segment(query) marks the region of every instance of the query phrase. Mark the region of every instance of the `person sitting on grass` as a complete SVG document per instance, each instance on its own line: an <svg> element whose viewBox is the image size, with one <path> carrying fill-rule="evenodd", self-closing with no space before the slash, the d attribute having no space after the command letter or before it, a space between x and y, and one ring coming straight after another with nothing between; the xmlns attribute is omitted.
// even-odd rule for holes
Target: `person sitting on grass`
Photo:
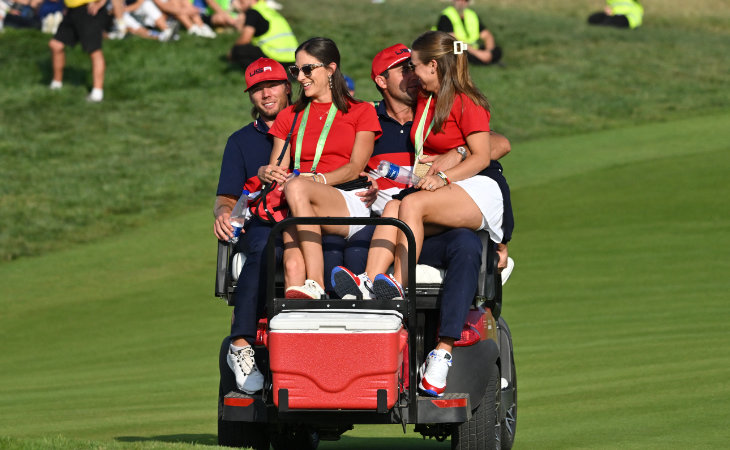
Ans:
<svg viewBox="0 0 730 450"><path fill-rule="evenodd" d="M643 7L638 0L607 0L604 11L595 13L589 16L588 21L589 25L597 25L610 26L620 28L629 28L633 29L639 27L643 21Z"/></svg>

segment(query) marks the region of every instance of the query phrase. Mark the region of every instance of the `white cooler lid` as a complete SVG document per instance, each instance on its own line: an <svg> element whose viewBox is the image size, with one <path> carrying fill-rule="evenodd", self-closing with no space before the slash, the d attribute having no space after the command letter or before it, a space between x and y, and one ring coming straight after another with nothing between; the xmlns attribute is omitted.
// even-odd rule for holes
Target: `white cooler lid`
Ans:
<svg viewBox="0 0 730 450"><path fill-rule="evenodd" d="M331 333L384 332L394 332L400 329L402 322L402 315L396 311L374 310L304 310L288 311L284 310L270 321L269 327L272 332L308 332Z"/></svg>

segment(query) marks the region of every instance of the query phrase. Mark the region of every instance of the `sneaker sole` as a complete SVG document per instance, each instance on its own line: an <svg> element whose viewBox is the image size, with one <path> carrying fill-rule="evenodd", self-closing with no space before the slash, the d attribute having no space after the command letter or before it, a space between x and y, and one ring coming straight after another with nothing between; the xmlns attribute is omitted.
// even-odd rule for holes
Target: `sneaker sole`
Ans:
<svg viewBox="0 0 730 450"><path fill-rule="evenodd" d="M362 294L357 283L353 278L354 274L347 270L342 268L334 268L331 277L331 281L333 288L338 296L342 298L347 295L351 295L357 298L357 296Z"/></svg>
<svg viewBox="0 0 730 450"><path fill-rule="evenodd" d="M420 392L428 396L433 397L443 397L443 392L439 393L433 390L424 388L421 383L419 383L418 388Z"/></svg>
<svg viewBox="0 0 730 450"><path fill-rule="evenodd" d="M373 290L375 293L377 299L387 299L402 298L402 294L396 285L392 284L393 283L389 280L382 278L377 278L373 282Z"/></svg>
<svg viewBox="0 0 730 450"><path fill-rule="evenodd" d="M309 294L299 290L295 289L290 289L285 292L285 298L290 299L311 299L315 300L319 298L317 298L311 297Z"/></svg>

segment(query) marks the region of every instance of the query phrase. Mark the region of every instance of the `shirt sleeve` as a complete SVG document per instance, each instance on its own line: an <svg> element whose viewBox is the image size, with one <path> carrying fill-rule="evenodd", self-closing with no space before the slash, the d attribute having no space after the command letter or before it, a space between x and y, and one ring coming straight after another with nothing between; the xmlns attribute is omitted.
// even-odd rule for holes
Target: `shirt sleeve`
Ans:
<svg viewBox="0 0 730 450"><path fill-rule="evenodd" d="M457 98L455 103L457 116L457 121L464 137L464 138L476 132L490 132L489 124L490 114L486 109L476 104L462 93Z"/></svg>
<svg viewBox="0 0 730 450"><path fill-rule="evenodd" d="M356 132L361 131L371 131L375 133L375 139L378 139L382 135L382 130L378 116L376 111L372 104L365 102L353 105L354 106L360 109L356 130Z"/></svg>
<svg viewBox="0 0 730 450"><path fill-rule="evenodd" d="M294 115L292 106L290 106L280 112L277 116L274 122L269 131L272 136L285 140L291 128Z"/></svg>
<svg viewBox="0 0 730 450"><path fill-rule="evenodd" d="M267 32L269 28L269 24L259 12L254 9L250 8L245 12L245 16L246 14L244 26L250 26L255 29L254 36L258 36L262 35Z"/></svg>
<svg viewBox="0 0 730 450"><path fill-rule="evenodd" d="M217 192L217 195L227 195L240 196L243 184L247 177L246 176L245 162L242 156L241 150L236 142L234 136L230 136L228 140L223 155Z"/></svg>

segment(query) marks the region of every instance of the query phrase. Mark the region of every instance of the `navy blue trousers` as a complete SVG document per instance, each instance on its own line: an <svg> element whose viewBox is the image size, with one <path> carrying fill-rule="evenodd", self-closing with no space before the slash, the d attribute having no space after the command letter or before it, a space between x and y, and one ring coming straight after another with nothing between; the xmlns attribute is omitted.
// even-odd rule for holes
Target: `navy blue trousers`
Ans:
<svg viewBox="0 0 730 450"><path fill-rule="evenodd" d="M455 228L434 236L427 237L424 241L422 250L418 263L446 269L441 299L439 336L459 339L468 313L477 291L481 259L482 244L478 236L474 231L464 228Z"/></svg>

